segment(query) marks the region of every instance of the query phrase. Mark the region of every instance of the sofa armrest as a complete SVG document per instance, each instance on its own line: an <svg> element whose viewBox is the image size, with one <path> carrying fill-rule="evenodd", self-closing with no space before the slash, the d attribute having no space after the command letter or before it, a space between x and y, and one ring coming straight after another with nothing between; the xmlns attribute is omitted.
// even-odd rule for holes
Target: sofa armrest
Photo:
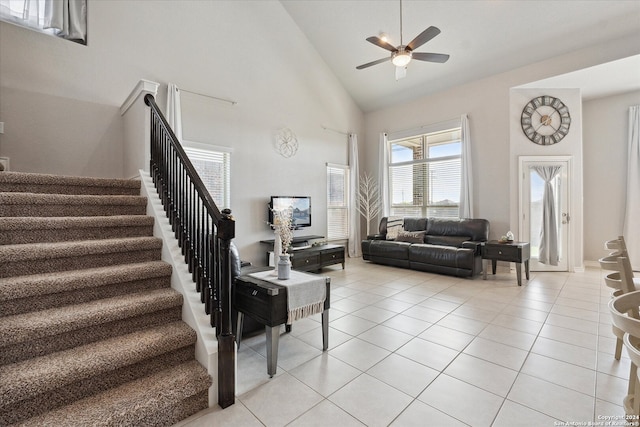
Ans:
<svg viewBox="0 0 640 427"><path fill-rule="evenodd" d="M462 243L462 248L468 248L474 250L474 254L477 255L481 255L481 251L482 245L486 242L478 241L466 241Z"/></svg>
<svg viewBox="0 0 640 427"><path fill-rule="evenodd" d="M367 236L367 240L386 240L386 234L377 234L373 235L369 235Z"/></svg>

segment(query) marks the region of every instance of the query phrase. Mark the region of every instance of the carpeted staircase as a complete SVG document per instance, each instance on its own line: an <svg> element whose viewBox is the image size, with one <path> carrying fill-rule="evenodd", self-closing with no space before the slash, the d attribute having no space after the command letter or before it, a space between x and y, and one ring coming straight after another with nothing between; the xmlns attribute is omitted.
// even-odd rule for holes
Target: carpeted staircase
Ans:
<svg viewBox="0 0 640 427"><path fill-rule="evenodd" d="M140 181L66 177L0 171L0 425L65 426L156 426L171 425L207 407L211 378L194 357L195 332L181 320L182 295L170 287L171 267L160 260L162 241L153 236L153 219L146 216L146 199L140 196Z"/></svg>

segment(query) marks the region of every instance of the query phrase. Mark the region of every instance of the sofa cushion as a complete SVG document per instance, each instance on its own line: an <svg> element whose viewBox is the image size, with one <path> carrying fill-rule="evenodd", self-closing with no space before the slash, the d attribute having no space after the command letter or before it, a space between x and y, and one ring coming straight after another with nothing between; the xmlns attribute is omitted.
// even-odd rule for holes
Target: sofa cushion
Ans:
<svg viewBox="0 0 640 427"><path fill-rule="evenodd" d="M424 243L424 240L426 231L405 231L401 230L398 234L396 241L400 242L419 243Z"/></svg>
<svg viewBox="0 0 640 427"><path fill-rule="evenodd" d="M487 220L479 219L461 219L457 220L453 219L433 218L429 218L427 225L427 235L452 236L468 236L470 240L477 241L484 241L488 239L489 229L489 223Z"/></svg>
<svg viewBox="0 0 640 427"><path fill-rule="evenodd" d="M472 269L474 261L474 252L470 249L466 249L449 246L438 246L426 244L412 244L409 250L409 258L410 262L415 263L437 265L446 267Z"/></svg>
<svg viewBox="0 0 640 427"><path fill-rule="evenodd" d="M405 217L404 222L403 229L410 232L417 231L422 231L427 230L427 218L413 218Z"/></svg>
<svg viewBox="0 0 640 427"><path fill-rule="evenodd" d="M409 256L408 254L411 244L406 242L388 241L378 240L380 241L371 241L369 248L369 252L371 256L407 260Z"/></svg>
<svg viewBox="0 0 640 427"><path fill-rule="evenodd" d="M441 236L437 235L431 236L427 235L424 239L425 243L436 245L441 245L458 247L462 247L463 243L470 240L470 238L466 236Z"/></svg>
<svg viewBox="0 0 640 427"><path fill-rule="evenodd" d="M397 238L398 232L402 230L403 224L403 217L388 217L386 225L386 240L393 240Z"/></svg>

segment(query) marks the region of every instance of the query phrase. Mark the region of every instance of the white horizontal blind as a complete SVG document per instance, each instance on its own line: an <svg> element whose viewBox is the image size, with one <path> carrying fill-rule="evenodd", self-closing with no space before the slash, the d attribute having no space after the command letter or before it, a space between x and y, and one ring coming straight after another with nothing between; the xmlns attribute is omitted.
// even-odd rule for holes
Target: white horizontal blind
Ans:
<svg viewBox="0 0 640 427"><path fill-rule="evenodd" d="M347 239L349 230L348 223L349 212L348 199L348 176L349 170L347 166L337 165L328 165L327 166L327 239L332 240Z"/></svg>
<svg viewBox="0 0 640 427"><path fill-rule="evenodd" d="M389 171L391 214L395 216L414 217L440 217L457 218L459 214L461 175L461 156L460 127L427 133L397 140L390 141L391 151Z"/></svg>
<svg viewBox="0 0 640 427"><path fill-rule="evenodd" d="M214 201L220 210L230 207L230 153L221 151L210 150L183 146L185 152L191 161L208 191L211 195Z"/></svg>

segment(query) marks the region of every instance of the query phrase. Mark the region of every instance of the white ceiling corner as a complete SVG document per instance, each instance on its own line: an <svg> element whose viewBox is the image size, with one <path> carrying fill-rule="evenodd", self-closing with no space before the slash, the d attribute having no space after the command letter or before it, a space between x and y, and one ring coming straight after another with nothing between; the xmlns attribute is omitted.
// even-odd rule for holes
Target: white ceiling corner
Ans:
<svg viewBox="0 0 640 427"><path fill-rule="evenodd" d="M403 0L403 40L405 44L430 25L440 28L442 33L415 51L451 54L450 60L443 64L413 61L409 64L406 78L396 81L393 65L389 62L356 71L357 65L384 58L388 52L366 41L366 37L387 33L394 45L399 45L399 0L280 0L286 10L363 111L368 112L444 90L451 87L554 57L596 44L640 33L640 1L554 0L527 0L509 1L487 0L431 1ZM638 58L615 62L604 68L594 67L590 70L564 76L558 80L547 79L544 83L550 87L571 83L571 88L580 84L584 98L619 92L621 85L631 85L640 88Z"/></svg>

